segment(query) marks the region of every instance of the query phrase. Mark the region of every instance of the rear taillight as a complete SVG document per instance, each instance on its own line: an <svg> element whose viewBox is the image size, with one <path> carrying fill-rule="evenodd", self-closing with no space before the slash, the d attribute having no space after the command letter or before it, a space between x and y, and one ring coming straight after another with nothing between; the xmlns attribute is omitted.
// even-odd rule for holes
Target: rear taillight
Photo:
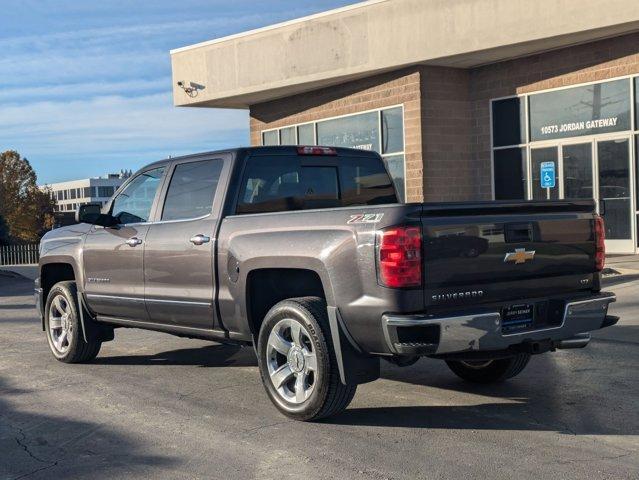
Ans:
<svg viewBox="0 0 639 480"><path fill-rule="evenodd" d="M421 228L416 226L399 226L381 230L378 235L378 277L381 285L392 288L418 287L422 285L422 258L421 253L422 243Z"/></svg>
<svg viewBox="0 0 639 480"><path fill-rule="evenodd" d="M603 271L605 264L605 226L603 218L600 216L595 216L595 236L596 248L595 261L597 271Z"/></svg>
<svg viewBox="0 0 639 480"><path fill-rule="evenodd" d="M297 148L298 155L323 155L321 156L331 155L332 156L337 155L337 151L333 148L329 147L313 146L301 146Z"/></svg>

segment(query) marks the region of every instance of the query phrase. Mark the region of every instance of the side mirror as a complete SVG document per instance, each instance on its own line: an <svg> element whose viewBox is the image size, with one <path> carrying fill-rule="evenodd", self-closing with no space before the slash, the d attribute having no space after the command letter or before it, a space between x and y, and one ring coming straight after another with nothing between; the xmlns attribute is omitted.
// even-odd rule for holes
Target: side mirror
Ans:
<svg viewBox="0 0 639 480"><path fill-rule="evenodd" d="M86 223L93 224L93 222L101 213L102 204L94 203L87 203L89 204L80 205L77 209L75 213L75 219L76 223Z"/></svg>
<svg viewBox="0 0 639 480"><path fill-rule="evenodd" d="M86 223L106 227L113 227L118 223L116 219L110 215L101 213L102 208L101 204L95 203L88 203L78 207L75 214L75 219L77 223Z"/></svg>

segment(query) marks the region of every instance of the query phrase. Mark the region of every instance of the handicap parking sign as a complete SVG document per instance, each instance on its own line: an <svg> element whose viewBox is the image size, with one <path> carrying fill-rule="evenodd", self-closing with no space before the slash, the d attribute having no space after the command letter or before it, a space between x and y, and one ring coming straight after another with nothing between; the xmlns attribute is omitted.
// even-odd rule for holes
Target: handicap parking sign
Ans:
<svg viewBox="0 0 639 480"><path fill-rule="evenodd" d="M554 188L556 184L556 173L555 162L542 162L540 166L540 179L542 188Z"/></svg>

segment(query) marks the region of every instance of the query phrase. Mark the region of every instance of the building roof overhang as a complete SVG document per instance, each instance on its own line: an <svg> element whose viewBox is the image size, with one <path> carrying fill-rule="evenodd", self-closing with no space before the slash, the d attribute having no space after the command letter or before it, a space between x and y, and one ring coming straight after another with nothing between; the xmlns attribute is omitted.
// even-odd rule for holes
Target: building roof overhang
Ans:
<svg viewBox="0 0 639 480"><path fill-rule="evenodd" d="M241 108L413 65L429 65L469 68L633 32L639 30L639 2L634 0L505 0L371 0L279 24L177 49L171 51L174 105L182 106ZM178 83L193 90L190 96Z"/></svg>

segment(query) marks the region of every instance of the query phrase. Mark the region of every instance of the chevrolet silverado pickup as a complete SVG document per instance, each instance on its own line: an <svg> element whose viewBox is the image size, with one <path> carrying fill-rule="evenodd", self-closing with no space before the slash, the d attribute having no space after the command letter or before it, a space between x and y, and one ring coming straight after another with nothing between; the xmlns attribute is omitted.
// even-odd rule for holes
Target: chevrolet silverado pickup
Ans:
<svg viewBox="0 0 639 480"><path fill-rule="evenodd" d="M128 179L106 206L84 205L77 212L79 224L50 231L42 240L36 298L51 352L60 362L90 362L118 328L129 327L159 331L185 337L254 346L262 380L269 398L282 413L297 420L313 420L343 412L353 398L357 385L379 378L381 358L404 367L424 356L445 361L455 375L472 382L498 382L520 374L533 354L587 346L592 331L615 324L619 318L607 314L615 295L601 291L605 226L592 201L401 203L381 156L373 152L343 148L282 146L245 148L168 159L147 166Z"/></svg>

